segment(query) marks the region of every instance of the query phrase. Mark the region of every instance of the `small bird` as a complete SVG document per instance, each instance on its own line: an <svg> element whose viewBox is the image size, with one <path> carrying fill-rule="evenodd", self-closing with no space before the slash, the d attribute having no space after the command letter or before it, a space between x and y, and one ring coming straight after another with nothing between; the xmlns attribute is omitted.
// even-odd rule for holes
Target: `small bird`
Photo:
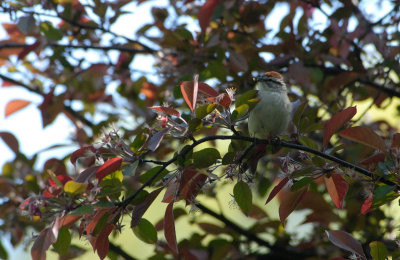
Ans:
<svg viewBox="0 0 400 260"><path fill-rule="evenodd" d="M258 89L258 97L260 100L251 112L250 111L248 122L248 128L250 136L253 137L264 139L275 137L283 133L287 128L291 118L292 105L287 94L287 89L283 79L282 75L274 71L270 71L259 77L255 78L256 84L256 89Z"/></svg>
<svg viewBox="0 0 400 260"><path fill-rule="evenodd" d="M278 72L270 71L272 72L267 72L262 76L255 78L259 101L250 113L248 121L248 128L250 136L253 137L263 139L271 139L283 133L287 128L291 118L292 105L287 94L287 89L282 77ZM246 163L242 166L242 170L246 171L248 168L253 176L256 172L257 166L259 159L265 155L266 149L266 144L260 144L255 146L251 154ZM272 152L276 151L272 147Z"/></svg>

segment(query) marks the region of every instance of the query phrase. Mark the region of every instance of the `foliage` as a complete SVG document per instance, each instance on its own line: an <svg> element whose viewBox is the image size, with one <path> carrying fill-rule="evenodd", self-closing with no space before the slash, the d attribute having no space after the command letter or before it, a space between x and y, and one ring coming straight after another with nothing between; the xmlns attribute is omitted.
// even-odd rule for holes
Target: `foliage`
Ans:
<svg viewBox="0 0 400 260"><path fill-rule="evenodd" d="M20 87L43 98L38 106L44 127L51 127L57 116L66 115L76 130L73 139L77 146L76 151L62 159L51 158L41 167L34 167L37 156L29 157L20 151L18 139L10 132L0 132L0 137L15 154L15 158L3 166L0 181L1 205L1 231L10 236L14 247L34 229L37 235L31 247L32 259L45 259L47 250L55 250L64 260L84 253L71 244L73 236L87 240L101 259L116 254L127 259L134 259L113 242L113 233L133 232L138 238L154 247L153 258L212 259L258 257L279 257L283 259L326 259L353 254L357 259L399 257L396 239L398 227L388 209L399 196L400 134L393 120L374 120L366 116L373 110L384 110L399 100L400 51L399 38L400 4L396 1L381 1L386 7L381 15L368 15L365 7L379 4L341 0L279 1L169 1L167 7L160 7L151 1L51 0L42 1L8 0L0 2L0 10L8 14L12 22L2 24L9 38L0 42L0 56L2 87ZM251 78L267 71L279 71L284 75L294 107L293 120L285 136L263 140L249 137L246 120L249 112L258 102ZM240 211L255 223L249 227L204 205L206 198L212 201L225 185L231 185L231 198L238 206L234 211ZM137 22L136 14L126 11L129 6L137 8L150 4L153 21L142 25L132 37L116 33L114 25L125 16ZM189 213L201 232L193 231L189 238L177 241L176 219L187 214L178 201L184 201L186 208L200 213ZM308 237L286 229L287 219L293 212L305 209L303 224L312 223ZM153 223L143 216L156 200L166 203L165 212L159 223ZM5 118L23 109L33 109L31 100L22 98L6 103ZM154 58L154 73L147 73L133 65L144 56ZM269 216L270 201L276 197L279 202L279 221ZM222 224L199 220L202 214L218 219ZM121 223L124 217L130 219L132 232ZM261 158L256 175L247 169L255 164ZM271 19L280 20L279 25L271 31ZM0 258L7 258L7 252L0 246ZM268 205L257 205L256 198L261 198ZM355 106L361 102L368 103L367 107ZM400 117L397 109L395 121Z"/></svg>

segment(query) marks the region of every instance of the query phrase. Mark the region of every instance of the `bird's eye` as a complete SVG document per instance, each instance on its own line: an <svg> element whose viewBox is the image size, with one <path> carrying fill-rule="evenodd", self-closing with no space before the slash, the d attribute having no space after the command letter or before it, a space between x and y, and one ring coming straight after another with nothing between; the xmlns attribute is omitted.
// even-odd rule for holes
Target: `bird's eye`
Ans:
<svg viewBox="0 0 400 260"><path fill-rule="evenodd" d="M257 78L255 77L251 77L253 78L249 78L248 83L250 87L254 87L257 82Z"/></svg>

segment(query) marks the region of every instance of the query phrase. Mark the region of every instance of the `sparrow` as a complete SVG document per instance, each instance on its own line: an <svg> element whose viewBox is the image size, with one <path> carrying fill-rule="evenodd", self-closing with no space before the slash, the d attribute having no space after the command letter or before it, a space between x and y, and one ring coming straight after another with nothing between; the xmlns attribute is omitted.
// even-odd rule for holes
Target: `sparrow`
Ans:
<svg viewBox="0 0 400 260"><path fill-rule="evenodd" d="M258 98L260 99L256 106L250 112L248 122L248 128L250 136L262 139L266 139L278 136L286 130L291 119L292 105L288 97L287 89L282 76L278 72L270 71L261 76L255 78L256 84L255 86L258 91Z"/></svg>

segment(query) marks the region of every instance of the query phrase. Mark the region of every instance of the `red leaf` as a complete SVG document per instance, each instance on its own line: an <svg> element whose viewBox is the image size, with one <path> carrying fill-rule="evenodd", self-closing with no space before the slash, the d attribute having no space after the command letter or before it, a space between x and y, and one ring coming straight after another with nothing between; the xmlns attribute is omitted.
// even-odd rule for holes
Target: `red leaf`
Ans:
<svg viewBox="0 0 400 260"><path fill-rule="evenodd" d="M327 84L328 87L329 85L329 89L333 91L333 90L341 87L348 84L348 83L352 82L360 77L360 73L352 71L348 71L350 72L343 72L338 74L330 80Z"/></svg>
<svg viewBox="0 0 400 260"><path fill-rule="evenodd" d="M119 169L122 163L123 159L120 157L116 157L108 160L101 166L98 169L96 173L96 177L98 180L98 182L101 182L102 179L111 173Z"/></svg>
<svg viewBox="0 0 400 260"><path fill-rule="evenodd" d="M332 173L330 178L328 178L324 177L325 184L327 188L329 194L331 198L334 203L339 209L343 209L343 202L348 190L349 186L349 185L345 179L340 175L336 173Z"/></svg>
<svg viewBox="0 0 400 260"><path fill-rule="evenodd" d="M351 107L347 108L336 114L325 124L324 129L323 146L326 148L329 141L333 134L339 129L346 123L352 119L357 112L357 108L354 106L355 107Z"/></svg>
<svg viewBox="0 0 400 260"><path fill-rule="evenodd" d="M241 54L231 51L229 53L229 61L234 71L238 73L239 72L246 72L248 69L248 64L246 58Z"/></svg>
<svg viewBox="0 0 400 260"><path fill-rule="evenodd" d="M51 228L47 228L43 230L42 230L38 237L35 240L33 245L31 249L31 254L32 260L45 260L46 258L46 252L50 246L51 244L55 243L57 239L54 235Z"/></svg>
<svg viewBox="0 0 400 260"><path fill-rule="evenodd" d="M179 183L174 179L169 182L163 198L162 201L164 203L169 203L173 202L179 188Z"/></svg>
<svg viewBox="0 0 400 260"><path fill-rule="evenodd" d="M167 205L164 221L164 234L169 247L175 255L178 255L178 250L176 237L174 219L173 210L173 206L174 202L172 202Z"/></svg>
<svg viewBox="0 0 400 260"><path fill-rule="evenodd" d="M146 96L146 104L149 106L153 105L157 97L157 87L155 84L147 82L143 82L142 87L140 93Z"/></svg>
<svg viewBox="0 0 400 260"><path fill-rule="evenodd" d="M11 87L16 86L16 84L12 82L7 81L3 79L2 83L2 87Z"/></svg>
<svg viewBox="0 0 400 260"><path fill-rule="evenodd" d="M39 109L41 113L43 127L45 127L53 122L56 118L64 109L64 105L65 93L58 96L54 96L54 88L52 88L49 93L45 94L44 97L42 104L39 105Z"/></svg>
<svg viewBox="0 0 400 260"><path fill-rule="evenodd" d="M198 82L198 91L202 96L207 97L215 97L219 95L219 93L214 89L207 84L203 82Z"/></svg>
<svg viewBox="0 0 400 260"><path fill-rule="evenodd" d="M77 150L71 154L70 159L71 163L75 166L76 164L76 160L80 157L85 157L89 155L89 154L94 156L94 154L96 151L96 149L92 146L86 146ZM91 152L91 153L89 152L90 150Z"/></svg>
<svg viewBox="0 0 400 260"><path fill-rule="evenodd" d="M400 133L395 133L397 134L394 134L391 146L391 149L396 148L400 148Z"/></svg>
<svg viewBox="0 0 400 260"><path fill-rule="evenodd" d="M30 197L26 199L19 205L19 209L23 211L25 211L29 209L29 206L33 199Z"/></svg>
<svg viewBox="0 0 400 260"><path fill-rule="evenodd" d="M297 206L302 200L306 194L308 190L308 186L303 188L295 191L291 191L289 189L285 194L284 198L281 202L279 208L279 214L281 223L284 224L285 221L288 216L295 210Z"/></svg>
<svg viewBox="0 0 400 260"><path fill-rule="evenodd" d="M65 215L62 219L61 217L59 229L60 228L63 226L69 227L71 226L77 221L82 218L82 216L76 215Z"/></svg>
<svg viewBox="0 0 400 260"><path fill-rule="evenodd" d="M30 52L37 48L40 44L41 42L38 40L36 40L36 42L30 45L29 45L22 50L18 55L18 59L21 60Z"/></svg>
<svg viewBox="0 0 400 260"><path fill-rule="evenodd" d="M226 93L222 93L215 97L212 97L206 98L210 101L215 104L215 103L227 108L229 108L232 103L232 98Z"/></svg>
<svg viewBox="0 0 400 260"><path fill-rule="evenodd" d="M19 150L19 145L18 141L13 134L6 132L0 132L0 138L4 139L3 140L8 146L15 154L18 154Z"/></svg>
<svg viewBox="0 0 400 260"><path fill-rule="evenodd" d="M385 158L385 154L383 153L380 153L373 155L367 158L360 162L360 164L367 166L376 165L380 162L384 162Z"/></svg>
<svg viewBox="0 0 400 260"><path fill-rule="evenodd" d="M338 134L344 138L357 142L381 151L385 151L386 150L386 146L384 140L371 129L367 127L363 126L355 126L357 127L353 127L342 130L342 131Z"/></svg>
<svg viewBox="0 0 400 260"><path fill-rule="evenodd" d="M361 208L361 213L365 215L366 214L371 211L371 207L373 203L373 194L371 191L368 196L365 200Z"/></svg>
<svg viewBox="0 0 400 260"><path fill-rule="evenodd" d="M91 236L96 227L99 221L103 216L103 215L112 211L114 209L100 209L93 213L89 220L90 222L87 224L86 229L86 234ZM95 248L94 249L95 251Z"/></svg>
<svg viewBox="0 0 400 260"><path fill-rule="evenodd" d="M93 237L90 241L95 252L96 250L100 259L104 259L106 257L109 250L109 240L108 238L111 233L114 229L115 227L113 224L107 223L97 236Z"/></svg>
<svg viewBox="0 0 400 260"><path fill-rule="evenodd" d="M200 8L198 16L200 27L203 33L206 29L209 23L214 10L216 6L219 2L219 0L207 0Z"/></svg>
<svg viewBox="0 0 400 260"><path fill-rule="evenodd" d="M56 242L57 241L59 226L60 228L60 219L58 216L51 227L45 228L45 229L41 231L38 237L36 238L34 243L31 249L31 252L32 260L45 260L46 258L46 252L50 246L52 244Z"/></svg>
<svg viewBox="0 0 400 260"><path fill-rule="evenodd" d="M184 99L191 110L192 111L194 111L195 105L197 100L198 88L198 75L196 75L195 80L190 82L188 81L181 82L180 86L181 92L184 98Z"/></svg>
<svg viewBox="0 0 400 260"><path fill-rule="evenodd" d="M186 205L188 205L193 202L194 199L196 198L202 187L207 178L207 176L203 174L197 172L195 167L193 166L195 165L188 165L190 166L186 167L182 174L182 175L179 187L180 189L179 194L179 198L181 199L185 199L186 201Z"/></svg>
<svg viewBox="0 0 400 260"><path fill-rule="evenodd" d="M100 166L95 166L86 169L79 174L75 179L76 182L84 183L88 183L89 179L94 175L95 175L97 171Z"/></svg>
<svg viewBox="0 0 400 260"><path fill-rule="evenodd" d="M195 104L196 103L198 94L201 95L202 98L215 97L219 95L219 93L207 84L203 82L198 82L198 87L199 88L195 89L195 81L184 81L180 83L180 86L181 92L187 104L192 111L194 110Z"/></svg>
<svg viewBox="0 0 400 260"><path fill-rule="evenodd" d="M355 239L354 239L352 235L344 231L338 230L331 230L329 231L327 230L325 231L327 235L329 240L335 245L343 249L351 252L358 255L364 259L367 259L364 253L361 245L360 242Z"/></svg>
<svg viewBox="0 0 400 260"><path fill-rule="evenodd" d="M22 43L22 39L25 39L25 37L18 28L16 23L3 23L1 24L7 33L8 36L12 39L17 40L17 42Z"/></svg>
<svg viewBox="0 0 400 260"><path fill-rule="evenodd" d="M118 60L115 66L115 70L117 70L121 69L122 66L127 66L130 64L127 62L130 62L132 57L129 53L125 52L121 52L118 58Z"/></svg>
<svg viewBox="0 0 400 260"><path fill-rule="evenodd" d="M56 174L57 175L67 175L66 169L65 165L63 161L55 158L50 158L52 159L47 160L44 165L43 168L44 172L48 170L50 170Z"/></svg>
<svg viewBox="0 0 400 260"><path fill-rule="evenodd" d="M8 102L5 109L5 117L7 117L12 114L16 112L25 107L31 103L30 101L22 100L13 100L9 102Z"/></svg>
<svg viewBox="0 0 400 260"><path fill-rule="evenodd" d="M287 183L290 180L288 179L290 178L286 177L280 181L278 185L275 186L269 195L265 204L269 203L277 194Z"/></svg>
<svg viewBox="0 0 400 260"><path fill-rule="evenodd" d="M154 107L149 107L149 109L151 109L155 111L160 112L164 114L173 116L180 117L180 113L176 110L174 108L159 106L152 106Z"/></svg>
<svg viewBox="0 0 400 260"><path fill-rule="evenodd" d="M149 194L147 196L144 201L134 207L132 214L131 227L133 227L137 225L144 214L155 199L163 189L163 187L153 191Z"/></svg>
<svg viewBox="0 0 400 260"><path fill-rule="evenodd" d="M164 128L162 129L153 135L152 135L147 144L147 149L152 150L150 151L155 151L159 146L165 135L171 129L169 128Z"/></svg>

